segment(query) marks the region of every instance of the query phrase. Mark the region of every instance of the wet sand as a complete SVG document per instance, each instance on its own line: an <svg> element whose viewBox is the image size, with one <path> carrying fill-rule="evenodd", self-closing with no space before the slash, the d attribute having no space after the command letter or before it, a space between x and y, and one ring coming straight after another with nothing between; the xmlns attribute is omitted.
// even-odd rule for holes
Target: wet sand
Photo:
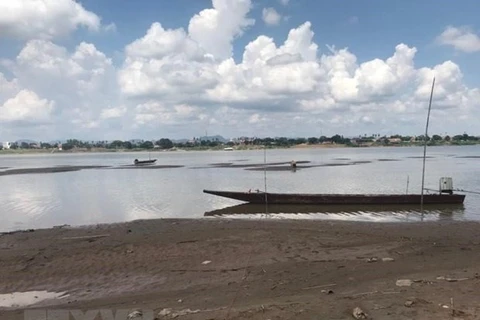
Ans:
<svg viewBox="0 0 480 320"><path fill-rule="evenodd" d="M178 168L185 167L182 165L123 165L125 166L116 167L112 167L109 169L163 169Z"/></svg>
<svg viewBox="0 0 480 320"><path fill-rule="evenodd" d="M54 167L32 168L11 169L4 171L0 172L0 176L23 174L55 173L66 172L78 171L88 169L97 169L108 168L108 166L56 166Z"/></svg>
<svg viewBox="0 0 480 320"><path fill-rule="evenodd" d="M196 313L180 315L176 319L352 319L352 308L359 307L373 319L478 319L480 315L480 222L372 223L329 221L275 220L235 220L206 218L199 220L153 220L78 228L57 228L0 235L0 293L40 290L59 292L66 291L71 295L61 300L44 302L49 308L70 309L128 308L135 309L155 309L156 313L169 307L171 314L158 319L172 319L175 312L190 309ZM0 318L6 320L23 319L23 310L2 310ZM396 286L398 279L413 280L410 286ZM381 261L392 257L395 261Z"/></svg>
<svg viewBox="0 0 480 320"><path fill-rule="evenodd" d="M72 166L67 165L63 166L48 167L38 168L31 168L11 169L3 171L0 171L0 176L14 175L23 174L38 174L57 173L78 171L90 169L118 169L116 170L125 169L168 169L185 167L182 165L126 165L117 167L92 165L93 166Z"/></svg>
<svg viewBox="0 0 480 320"><path fill-rule="evenodd" d="M294 169L291 165L283 166L276 165L272 166L259 166L247 167L243 170L254 171L265 171L263 170L270 171L295 171L303 169L323 167L333 167L346 166L364 164L372 163L372 161L353 161L355 162L345 163L327 163L323 164L305 165L297 165Z"/></svg>

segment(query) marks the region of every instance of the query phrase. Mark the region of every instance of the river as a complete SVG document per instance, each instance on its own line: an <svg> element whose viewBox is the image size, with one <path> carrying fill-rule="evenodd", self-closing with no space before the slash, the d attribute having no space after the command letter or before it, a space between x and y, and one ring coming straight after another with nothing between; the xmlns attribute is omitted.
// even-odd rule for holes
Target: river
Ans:
<svg viewBox="0 0 480 320"><path fill-rule="evenodd" d="M120 167L131 164L135 158L148 160L149 154L120 152L108 153L13 155L0 155L0 166L10 169L67 166L104 165L110 168L94 169L57 173L14 174L0 176L0 231L50 227L57 225L83 225L129 221L137 219L168 218L203 218L206 212L223 213L222 217L239 217L233 214L236 210L228 208L240 202L204 194L201 190L208 189L247 191L258 189L263 190L265 186L265 172L261 170L247 170L246 165L264 164L264 150L244 151L197 151L152 152L151 156L158 159L157 165L181 165L177 168L116 170ZM266 150L266 162L310 161L309 165L325 165L307 168L299 164L299 170L269 170L266 174L266 183L268 192L329 193L407 193L407 179L409 193L420 193L423 147L385 147L381 148L326 148ZM287 207L275 210L282 214L267 214L269 218L333 219L379 221L456 220L480 220L480 195L467 194L464 205L453 208L432 208L422 217L417 208L319 208L302 213L302 208ZM426 166L425 187L437 190L439 177L452 176L455 188L480 192L480 146L443 146L428 148ZM252 217L266 217L259 212Z"/></svg>

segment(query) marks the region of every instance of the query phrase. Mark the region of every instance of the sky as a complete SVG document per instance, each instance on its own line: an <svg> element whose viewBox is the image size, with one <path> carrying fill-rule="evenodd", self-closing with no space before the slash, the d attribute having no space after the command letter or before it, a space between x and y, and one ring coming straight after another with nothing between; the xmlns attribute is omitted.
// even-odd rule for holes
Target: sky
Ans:
<svg viewBox="0 0 480 320"><path fill-rule="evenodd" d="M243 136L273 136L304 137L339 134L347 136L378 134L423 134L432 82L436 78L430 122L430 133L480 135L480 6L477 0L442 1L326 0L114 0L10 0L0 2L0 142L20 139L49 140L73 138L90 140L184 138L218 134L228 138Z"/></svg>

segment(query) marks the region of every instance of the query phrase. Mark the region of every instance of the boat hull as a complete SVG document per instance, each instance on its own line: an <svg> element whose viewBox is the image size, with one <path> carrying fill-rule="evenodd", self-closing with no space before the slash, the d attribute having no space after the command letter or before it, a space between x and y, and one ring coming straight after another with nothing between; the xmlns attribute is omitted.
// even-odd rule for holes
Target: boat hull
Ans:
<svg viewBox="0 0 480 320"><path fill-rule="evenodd" d="M134 164L137 165L141 165L152 164L156 162L157 160L158 159L154 159L150 160L146 160L138 161L139 160L134 161Z"/></svg>
<svg viewBox="0 0 480 320"><path fill-rule="evenodd" d="M393 204L421 204L421 194L385 194L381 195L377 194L297 194L275 193L253 192L218 191L210 190L203 190L204 193L210 194L227 198L255 204L262 204L266 203L273 204L304 204L327 205L361 205L368 204L372 205ZM423 204L460 204L464 202L465 195L455 194L425 194Z"/></svg>

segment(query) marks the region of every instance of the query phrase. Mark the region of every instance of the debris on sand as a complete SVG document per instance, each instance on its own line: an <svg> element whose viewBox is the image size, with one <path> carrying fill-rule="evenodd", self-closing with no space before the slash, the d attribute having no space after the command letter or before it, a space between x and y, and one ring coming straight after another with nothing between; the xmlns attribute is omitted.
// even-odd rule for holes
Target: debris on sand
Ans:
<svg viewBox="0 0 480 320"><path fill-rule="evenodd" d="M206 260L202 262L202 265L207 265L211 263L211 261L210 260Z"/></svg>
<svg viewBox="0 0 480 320"><path fill-rule="evenodd" d="M201 312L201 310L195 309L197 310L186 309L173 312L171 308L164 308L166 309L162 309L158 314L159 317L168 318L174 319L175 318L191 314L195 314Z"/></svg>
<svg viewBox="0 0 480 320"><path fill-rule="evenodd" d="M99 235L91 235L83 236L67 237L63 237L62 240L90 240L100 238L108 237L111 235L109 234L101 234Z"/></svg>
<svg viewBox="0 0 480 320"><path fill-rule="evenodd" d="M158 316L163 317L165 317L171 314L172 313L172 309L170 308L165 308L161 310L158 314Z"/></svg>
<svg viewBox="0 0 480 320"><path fill-rule="evenodd" d="M395 259L390 257L384 257L386 258L382 258L382 262L391 262L395 261Z"/></svg>
<svg viewBox="0 0 480 320"><path fill-rule="evenodd" d="M367 261L367 263L377 262L379 260L375 257L371 257L373 258L369 258L365 261Z"/></svg>
<svg viewBox="0 0 480 320"><path fill-rule="evenodd" d="M453 282L469 280L469 278L451 278L442 276L438 276L437 278L436 276L436 280L444 280L448 282Z"/></svg>
<svg viewBox="0 0 480 320"><path fill-rule="evenodd" d="M131 320L139 318L142 318L143 317L143 313L141 311L137 310L134 311L129 314L128 313L127 320Z"/></svg>
<svg viewBox="0 0 480 320"><path fill-rule="evenodd" d="M412 280L408 279L400 279L396 281L396 285L400 287L409 286L411 286L413 282Z"/></svg>
<svg viewBox="0 0 480 320"><path fill-rule="evenodd" d="M368 314L365 313L361 308L357 307L353 309L353 313L352 314L355 319L368 319Z"/></svg>
<svg viewBox="0 0 480 320"><path fill-rule="evenodd" d="M407 307L412 307L415 303L416 302L412 300L409 300L405 301L404 305Z"/></svg>

